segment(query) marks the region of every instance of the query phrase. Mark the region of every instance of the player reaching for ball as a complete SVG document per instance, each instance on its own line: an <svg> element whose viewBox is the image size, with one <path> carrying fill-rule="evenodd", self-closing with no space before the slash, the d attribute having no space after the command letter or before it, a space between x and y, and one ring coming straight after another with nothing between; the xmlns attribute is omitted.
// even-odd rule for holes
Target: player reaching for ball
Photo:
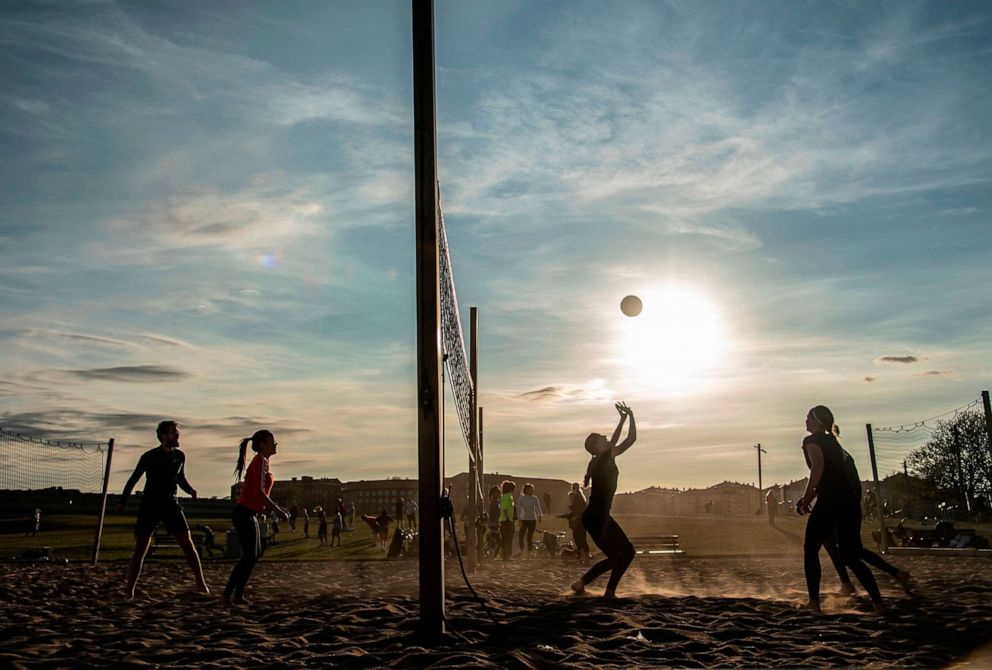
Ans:
<svg viewBox="0 0 992 670"><path fill-rule="evenodd" d="M592 489L588 504L582 515L582 523L596 544L607 557L594 565L578 580L570 586L577 595L583 593L586 585L610 569L611 573L603 598L614 599L618 583L634 558L635 549L618 523L609 514L618 481L619 472L614 459L625 451L636 441L636 428L633 411L623 402L615 404L620 419L611 439L607 440L605 435L594 433L586 437L585 448L592 456L588 466L584 484L588 486L592 481ZM626 439L617 445L624 423L629 418L630 422Z"/></svg>

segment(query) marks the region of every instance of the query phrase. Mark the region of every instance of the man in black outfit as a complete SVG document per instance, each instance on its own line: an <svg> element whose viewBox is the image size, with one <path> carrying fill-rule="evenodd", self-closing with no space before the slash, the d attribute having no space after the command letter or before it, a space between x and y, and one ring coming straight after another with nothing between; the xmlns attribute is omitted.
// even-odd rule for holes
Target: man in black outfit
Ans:
<svg viewBox="0 0 992 670"><path fill-rule="evenodd" d="M182 550L198 584L199 591L205 594L210 592L205 582L199 557L193 545L188 524L176 497L178 485L195 500L197 494L185 477L185 455L179 448L179 428L175 421L161 421L156 432L161 445L144 453L124 488L118 508L118 513L123 513L128 498L141 476L145 475L145 485L137 516L135 528L135 548L128 570L126 595L128 600L133 599L136 584L153 535L159 524L164 523L167 531L171 533Z"/></svg>

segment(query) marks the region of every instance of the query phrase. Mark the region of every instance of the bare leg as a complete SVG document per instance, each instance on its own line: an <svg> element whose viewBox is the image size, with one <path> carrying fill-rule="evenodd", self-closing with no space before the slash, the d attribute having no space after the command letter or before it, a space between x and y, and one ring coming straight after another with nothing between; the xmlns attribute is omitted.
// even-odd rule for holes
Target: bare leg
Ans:
<svg viewBox="0 0 992 670"><path fill-rule="evenodd" d="M136 584L143 566L143 561L149 548L151 540L151 536L136 536L135 547L132 557L130 561L127 575L126 594L127 601L134 599Z"/></svg>
<svg viewBox="0 0 992 670"><path fill-rule="evenodd" d="M188 564L194 575L197 581L200 593L209 594L209 589L205 581L199 556L195 548L192 543L190 532L173 534L177 542L182 549Z"/></svg>

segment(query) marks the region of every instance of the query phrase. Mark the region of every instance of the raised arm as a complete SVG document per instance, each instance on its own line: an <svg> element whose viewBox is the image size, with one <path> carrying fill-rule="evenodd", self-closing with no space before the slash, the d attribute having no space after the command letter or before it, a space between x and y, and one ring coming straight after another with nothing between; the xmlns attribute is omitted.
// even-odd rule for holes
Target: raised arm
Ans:
<svg viewBox="0 0 992 670"><path fill-rule="evenodd" d="M636 425L634 415L631 409L624 403L617 403L617 409L621 414L621 421L614 436L614 443L619 434L624 419L629 418L630 422L628 428L628 433L626 439L618 445L613 447L613 456L615 457L625 452L636 440Z"/></svg>
<svg viewBox="0 0 992 670"><path fill-rule="evenodd" d="M618 403L616 407L620 413L620 419L610 440L609 443L611 449L615 448L619 439L624 423L627 418L626 412L620 410L620 404Z"/></svg>

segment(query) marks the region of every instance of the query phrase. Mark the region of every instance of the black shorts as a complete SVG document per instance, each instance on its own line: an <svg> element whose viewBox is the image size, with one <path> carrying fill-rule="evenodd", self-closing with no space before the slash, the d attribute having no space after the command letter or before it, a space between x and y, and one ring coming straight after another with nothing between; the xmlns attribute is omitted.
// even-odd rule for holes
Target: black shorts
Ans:
<svg viewBox="0 0 992 670"><path fill-rule="evenodd" d="M153 535L160 523L164 523L166 530L173 535L188 533L190 529L181 506L176 500L156 501L143 500L139 506L135 528L136 537L149 537Z"/></svg>

